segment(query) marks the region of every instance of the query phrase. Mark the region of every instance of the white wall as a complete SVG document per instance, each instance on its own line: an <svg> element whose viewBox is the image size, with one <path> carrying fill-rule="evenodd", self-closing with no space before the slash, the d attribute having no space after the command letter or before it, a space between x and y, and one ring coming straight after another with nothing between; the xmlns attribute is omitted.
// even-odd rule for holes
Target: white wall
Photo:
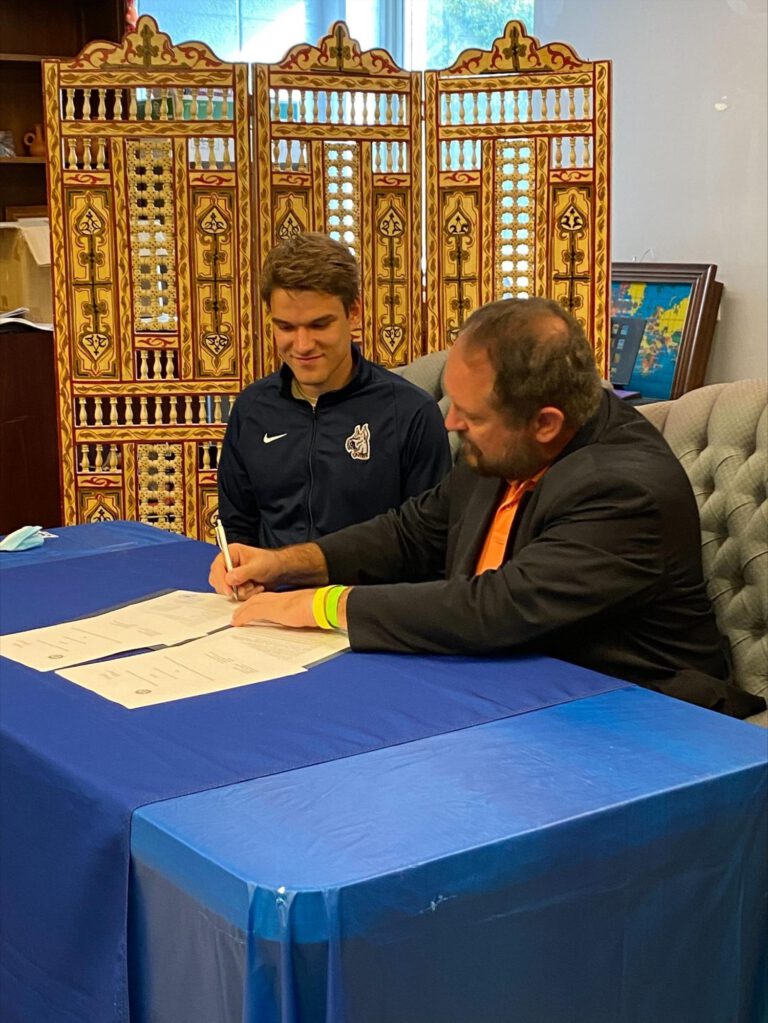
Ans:
<svg viewBox="0 0 768 1023"><path fill-rule="evenodd" d="M612 260L717 263L724 290L707 379L710 383L768 374L767 92L768 81L766 0L536 0L534 33L542 43L560 40L570 43L583 59L610 59L613 63L613 159Z"/></svg>

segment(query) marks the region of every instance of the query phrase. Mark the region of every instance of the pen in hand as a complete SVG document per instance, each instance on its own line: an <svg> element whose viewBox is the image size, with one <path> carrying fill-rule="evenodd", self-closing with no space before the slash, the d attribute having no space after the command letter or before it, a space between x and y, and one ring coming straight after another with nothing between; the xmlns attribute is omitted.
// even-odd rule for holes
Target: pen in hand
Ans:
<svg viewBox="0 0 768 1023"><path fill-rule="evenodd" d="M232 571L233 566L224 528L220 519L217 519L215 526L215 532L217 543L220 549L224 559L225 565L228 571ZM238 595L237 586L232 587L234 599L239 600Z"/></svg>

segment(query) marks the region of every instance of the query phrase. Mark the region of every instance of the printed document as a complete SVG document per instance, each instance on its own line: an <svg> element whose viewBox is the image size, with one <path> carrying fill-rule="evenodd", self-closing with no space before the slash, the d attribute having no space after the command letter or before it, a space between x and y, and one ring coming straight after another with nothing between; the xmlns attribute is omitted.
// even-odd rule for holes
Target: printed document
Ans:
<svg viewBox="0 0 768 1023"><path fill-rule="evenodd" d="M169 593L87 618L0 637L0 654L39 671L47 671L108 657L124 652L148 647L169 646L209 634L230 624L234 608L233 602L221 594L177 590Z"/></svg>
<svg viewBox="0 0 768 1023"><path fill-rule="evenodd" d="M61 676L103 697L130 709L211 693L300 673L310 664L348 648L347 636L337 633L319 633L314 630L292 630L269 626L250 626L237 629L233 628L169 649L140 654L96 664L83 665L58 671Z"/></svg>

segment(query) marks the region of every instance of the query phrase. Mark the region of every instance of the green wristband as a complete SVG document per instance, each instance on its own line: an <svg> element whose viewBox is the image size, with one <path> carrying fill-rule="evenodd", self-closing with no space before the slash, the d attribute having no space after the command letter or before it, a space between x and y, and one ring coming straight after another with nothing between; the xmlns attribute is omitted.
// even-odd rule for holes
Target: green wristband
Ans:
<svg viewBox="0 0 768 1023"><path fill-rule="evenodd" d="M342 585L336 585L328 588L325 594L324 610L326 619L331 627L337 630L341 628L338 618L338 608L341 596L346 591L347 587Z"/></svg>

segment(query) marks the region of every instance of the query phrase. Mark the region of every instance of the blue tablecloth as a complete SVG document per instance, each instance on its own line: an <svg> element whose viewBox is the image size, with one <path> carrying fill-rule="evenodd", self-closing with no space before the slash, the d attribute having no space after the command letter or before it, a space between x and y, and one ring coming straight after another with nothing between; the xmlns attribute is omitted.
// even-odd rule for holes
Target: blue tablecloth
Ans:
<svg viewBox="0 0 768 1023"><path fill-rule="evenodd" d="M101 556L110 552L178 542L186 538L136 522L123 521L97 523L69 527L52 530L53 535L44 541L43 545L26 551L0 552L0 571L17 569L29 565L44 565L73 558L81 559L90 555ZM10 591L6 591L6 599L10 599Z"/></svg>
<svg viewBox="0 0 768 1023"><path fill-rule="evenodd" d="M136 812L133 829L134 1023L467 1023L624 1023L756 1023L765 1019L768 864L768 752L764 731L634 687L455 732L146 807Z"/></svg>
<svg viewBox="0 0 768 1023"><path fill-rule="evenodd" d="M410 741L621 688L627 684L546 658L484 660L346 654L301 676L130 712L58 677L3 660L0 675L2 754L0 796L0 898L1 940L0 1017L4 1023L109 1023L128 1019L126 955L126 903L131 812L143 804ZM169 588L205 589L213 547L130 523L57 530L61 538L3 561L0 632L7 633L79 617ZM92 529L103 531L97 544Z"/></svg>

